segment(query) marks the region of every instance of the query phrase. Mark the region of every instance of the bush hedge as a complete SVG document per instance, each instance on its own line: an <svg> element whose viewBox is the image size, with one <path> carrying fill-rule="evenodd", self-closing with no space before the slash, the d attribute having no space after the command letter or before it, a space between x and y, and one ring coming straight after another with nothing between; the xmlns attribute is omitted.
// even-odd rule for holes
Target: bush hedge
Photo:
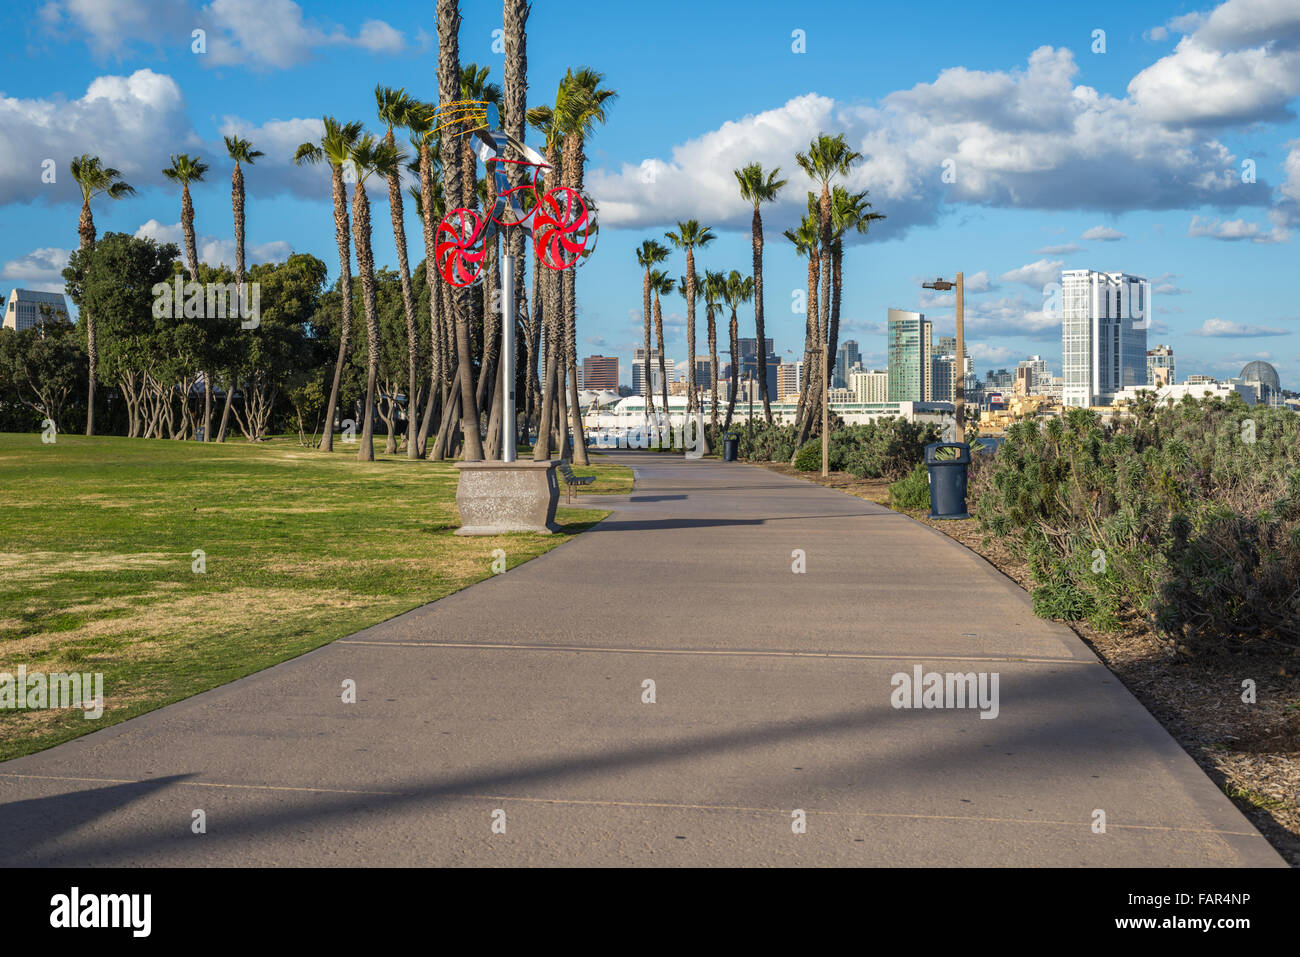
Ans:
<svg viewBox="0 0 1300 957"><path fill-rule="evenodd" d="M1191 399L1158 409L1146 401L1130 416L1105 427L1089 409L1069 409L1063 419L1014 424L997 456L971 472L973 510L983 530L1006 540L1030 564L1035 611L1046 617L1086 619L1099 628L1114 628L1127 613L1140 614L1181 651L1197 653L1266 648L1300 650L1300 418L1290 410L1247 406L1235 396L1232 401Z"/></svg>

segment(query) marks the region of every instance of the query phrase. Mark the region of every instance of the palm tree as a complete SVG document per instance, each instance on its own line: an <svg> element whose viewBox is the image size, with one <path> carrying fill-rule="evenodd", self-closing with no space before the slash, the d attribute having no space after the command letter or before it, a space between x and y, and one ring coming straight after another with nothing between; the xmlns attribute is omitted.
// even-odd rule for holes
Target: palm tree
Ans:
<svg viewBox="0 0 1300 957"><path fill-rule="evenodd" d="M652 270L650 280L650 284L654 295L653 313L656 341L659 354L658 363L661 380L661 392L665 417L669 415L669 402L668 398L669 388L666 370L665 347L660 294L670 294L675 291L676 285L666 270Z"/></svg>
<svg viewBox="0 0 1300 957"><path fill-rule="evenodd" d="M723 298L731 310L729 329L730 337L731 373L728 384L728 401L724 430L729 429L732 420L740 375L739 362L739 347L737 310L740 304L752 300L755 285L753 276L743 276L739 271L733 270L727 276L722 292Z"/></svg>
<svg viewBox="0 0 1300 957"><path fill-rule="evenodd" d="M656 241L648 239L644 241L636 252L637 263L644 269L643 296L644 350L643 363L643 392L646 398L645 408L647 415L655 415L651 367L651 308L652 268L666 259L669 253L668 249Z"/></svg>
<svg viewBox="0 0 1300 957"><path fill-rule="evenodd" d="M716 238L709 227L703 226L695 219L678 222L676 231L669 231L666 235L675 247L686 250L686 261L685 288L689 369L688 374L688 400L687 413L695 412L696 392L695 348L695 305L698 289L693 250L705 247Z"/></svg>
<svg viewBox="0 0 1300 957"><path fill-rule="evenodd" d="M761 203L774 201L787 180L777 180L780 171L779 167L765 174L759 163L749 163L743 169L733 171L739 183L742 198L752 201L753 209L751 229L752 237L755 322L757 341L758 374L766 422L770 425L772 420L767 380L763 286L763 229L760 208Z"/></svg>
<svg viewBox="0 0 1300 957"><path fill-rule="evenodd" d="M83 254L92 248L96 240L96 231L89 202L95 195L103 194L116 201L134 193L135 189L122 180L118 169L103 166L99 157L83 154L71 160L70 170L81 191L83 198L78 227L81 250ZM83 306L80 319L85 325L89 366L86 436L94 435L94 408L97 356L97 347L95 319L91 310Z"/></svg>
<svg viewBox="0 0 1300 957"><path fill-rule="evenodd" d="M526 26L531 7L529 0L504 0L503 11L504 41L504 85L501 118L503 131L522 143L525 137L527 76ZM527 325L528 308L525 293L524 257L525 231L517 228L506 231L506 254L514 261L514 290L503 290L503 294L515 297L517 318ZM522 371L526 413L531 401L535 363L531 327L525 335L517 337L526 358ZM516 164L506 164L507 179L512 187L521 186L524 180L524 170ZM507 154L507 158L522 159L512 149ZM509 422L504 427L517 428L516 422Z"/></svg>
<svg viewBox="0 0 1300 957"><path fill-rule="evenodd" d="M538 424L538 440L534 448L534 460L545 460L550 454L550 434L557 405L564 403L560 381L564 376L563 350L559 343L563 333L561 310L561 288L559 274L534 262L534 275L540 289L534 291L534 312L540 311L545 352L545 366L543 371L542 398ZM550 189L557 185L556 179L560 174L562 135L558 118L550 106L542 105L527 110L527 122L544 135L545 159L549 167L543 188ZM563 457L568 428L567 424L560 434L560 453Z"/></svg>
<svg viewBox="0 0 1300 957"><path fill-rule="evenodd" d="M373 461L373 421L375 409L375 395L380 353L380 330L377 311L377 294L371 231L370 206L364 182L372 173L386 176L399 161L396 147L377 141L372 134L365 134L353 143L350 154L356 181L353 193L353 237L357 254L358 269L361 279L366 322L368 355L367 370L367 386L362 433L358 458L362 461Z"/></svg>
<svg viewBox="0 0 1300 957"><path fill-rule="evenodd" d="M241 317L244 300L245 264L245 187L241 164L253 165L256 159L264 155L261 151L253 150L251 141L235 136L225 136L224 140L228 155L235 162L232 177L232 206L235 235L235 281L240 294ZM212 372L204 372L205 388L204 419L204 442L211 441L210 428L212 391L211 386ZM234 390L233 376L226 384L227 398L219 438L223 440L231 396Z"/></svg>
<svg viewBox="0 0 1300 957"><path fill-rule="evenodd" d="M819 266L820 272L819 345L825 351L829 319L831 267L830 261L832 206L830 187L836 177L847 175L851 164L862 156L848 147L843 133L833 137L826 134L820 134L810 144L808 151L796 153L796 161L809 178L821 186L818 202L818 240L820 260ZM812 416L806 416L801 425L799 444L806 438L811 425ZM829 363L829 356L823 351L820 358L823 363Z"/></svg>
<svg viewBox="0 0 1300 957"><path fill-rule="evenodd" d="M883 214L871 211L872 205L867 199L868 192L851 193L837 184L832 192L832 241L831 258L832 272L830 321L827 339L828 355L835 356L837 348L842 288L843 235L851 228L860 234L866 234L872 222L886 218ZM840 370L841 379L846 376L847 370Z"/></svg>
<svg viewBox="0 0 1300 957"><path fill-rule="evenodd" d="M718 392L718 363L715 312L722 302L726 286L726 276L720 271L705 271L704 296L706 307L707 336L709 344L710 362L710 381L711 426L715 433L717 428Z"/></svg>
<svg viewBox="0 0 1300 957"><path fill-rule="evenodd" d="M172 166L162 171L163 175L182 186L182 206L181 225L183 230L187 265L191 280L198 282L196 241L194 227L194 211L190 191L190 184L200 182L208 169L208 164L186 154L172 154L171 159Z"/></svg>
<svg viewBox="0 0 1300 957"><path fill-rule="evenodd" d="M483 451L473 377L468 307L466 289L456 288L449 293L454 324L460 383L461 425L464 436L464 460L469 461L482 461ZM458 37L460 16L458 0L436 0L436 15L438 39L438 94L440 103L447 104L459 98L461 90ZM445 196L449 206L463 196L464 179L469 179L469 196L473 195L474 166L462 170L461 145L454 136L443 136L440 143Z"/></svg>
<svg viewBox="0 0 1300 957"><path fill-rule="evenodd" d="M438 138L434 130L435 107L415 101L406 116L406 125L417 155L408 166L419 176L420 187L410 189L422 226L425 254L426 284L430 308L430 386L416 441L417 457L426 455L428 437L435 414L446 405L447 371L445 367L446 343L440 306L441 298L434 252L436 226L446 211L436 156L438 149Z"/></svg>
<svg viewBox="0 0 1300 957"><path fill-rule="evenodd" d="M617 97L616 91L600 88L605 76L587 67L581 67L576 72L570 68L556 90L555 111L562 140L562 184L580 193L583 189L585 159L584 146L597 124L604 124L606 120L605 106ZM570 268L562 273L565 349L571 398L570 409L574 439L574 463L581 465L588 464L578 399L576 343L576 269Z"/></svg>
<svg viewBox="0 0 1300 957"><path fill-rule="evenodd" d="M818 288L820 275L818 239L819 231L816 199L810 192L809 197L810 209L805 215L797 229L784 231L784 236L795 245L797 254L808 256L805 345L803 360L803 371L794 425L801 426L805 415L810 415L810 397L820 394L814 388L812 358L818 354L820 335L818 328Z"/></svg>
<svg viewBox="0 0 1300 957"><path fill-rule="evenodd" d="M416 326L416 311L408 260L400 170L400 164L407 158L399 150L398 161L387 176L390 213L398 261L399 273L407 335L408 358L407 409L407 458L418 458L416 435L417 425L416 393L417 389L418 336ZM375 92L378 118L387 125L382 144L398 151L393 127L406 127L418 103L402 90L376 85ZM390 431L389 436L390 452L395 451L395 439Z"/></svg>
<svg viewBox="0 0 1300 957"><path fill-rule="evenodd" d="M362 132L362 124L358 122L343 124L330 115L323 118L323 134L319 144L308 142L299 145L294 156L295 164L326 162L330 165L335 228L340 266L341 314L339 349L325 419L325 426L320 448L327 453L333 449L334 419L337 408L342 374L348 351L353 315L352 279L348 212L344 168L350 161L352 148ZM229 409L230 399L228 394L222 429Z"/></svg>

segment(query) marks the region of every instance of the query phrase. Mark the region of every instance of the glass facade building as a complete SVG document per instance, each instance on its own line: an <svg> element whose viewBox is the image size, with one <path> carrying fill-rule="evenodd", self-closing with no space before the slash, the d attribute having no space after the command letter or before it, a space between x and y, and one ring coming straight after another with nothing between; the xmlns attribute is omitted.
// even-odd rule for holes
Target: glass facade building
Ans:
<svg viewBox="0 0 1300 957"><path fill-rule="evenodd" d="M1105 273L1089 270L1067 270L1062 273L1062 317L1063 403L1070 406L1109 405L1118 390L1147 383L1147 332L1150 316L1150 293L1148 280L1121 272Z"/></svg>
<svg viewBox="0 0 1300 957"><path fill-rule="evenodd" d="M888 402L932 402L932 324L920 313L889 308L887 326L888 382Z"/></svg>

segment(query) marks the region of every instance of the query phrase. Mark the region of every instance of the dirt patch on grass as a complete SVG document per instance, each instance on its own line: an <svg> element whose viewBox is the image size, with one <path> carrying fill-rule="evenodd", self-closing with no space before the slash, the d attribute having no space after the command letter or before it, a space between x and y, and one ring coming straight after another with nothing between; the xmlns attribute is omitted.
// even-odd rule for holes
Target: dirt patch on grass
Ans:
<svg viewBox="0 0 1300 957"><path fill-rule="evenodd" d="M199 594L142 604L138 602L129 614L93 620L69 630L43 632L4 642L0 647L6 660L15 661L20 657L67 658L83 669L96 660L136 661L161 655L172 641L198 642L238 632L257 632L263 624L288 617L308 623L334 615L338 608L356 608L372 603L347 591L315 589L308 600L300 589L238 588L218 594Z"/></svg>
<svg viewBox="0 0 1300 957"><path fill-rule="evenodd" d="M135 567L151 567L190 560L180 554L157 553L109 554L98 552L69 552L36 551L21 553L0 553L0 573L7 581L45 579L66 573L108 571L119 571Z"/></svg>

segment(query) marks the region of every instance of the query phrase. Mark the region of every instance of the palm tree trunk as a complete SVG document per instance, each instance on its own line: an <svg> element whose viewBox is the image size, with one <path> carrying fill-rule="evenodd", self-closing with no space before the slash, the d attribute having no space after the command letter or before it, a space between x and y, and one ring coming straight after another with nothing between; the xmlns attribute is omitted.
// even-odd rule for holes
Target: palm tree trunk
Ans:
<svg viewBox="0 0 1300 957"><path fill-rule="evenodd" d="M483 457L478 409L475 399L470 338L468 299L463 289L456 289L452 296L455 345L459 367L462 427L465 446L465 461L481 461ZM439 103L450 103L458 99L460 94L460 71L458 37L460 18L458 0L437 0L436 13L438 40L438 71ZM451 135L440 138L444 178L444 194L449 205L468 188L472 200L473 168L462 169L461 147L468 145L468 137L459 140Z"/></svg>
<svg viewBox="0 0 1300 957"><path fill-rule="evenodd" d="M655 329L656 343L659 352L658 365L661 377L661 391L663 403L663 413L668 422L668 427L671 431L671 424L669 415L670 409L668 398L668 385L666 371L665 346L663 330L660 295L657 290L654 297L653 312L653 317Z"/></svg>
<svg viewBox="0 0 1300 957"><path fill-rule="evenodd" d="M842 244L837 240L832 244L831 263L831 298L830 315L827 342L828 357L835 357L837 352L842 288ZM840 370L840 378L847 381L847 370Z"/></svg>
<svg viewBox="0 0 1300 957"><path fill-rule="evenodd" d="M754 208L752 224L753 266L755 307L755 321L757 341L757 366L765 420L769 426L773 423L767 377L767 351L765 343L765 328L763 282L763 248L764 244L762 222L757 202Z"/></svg>
<svg viewBox="0 0 1300 957"><path fill-rule="evenodd" d="M644 355L642 368L643 380L644 409L647 417L653 416L655 412L651 358L651 335L652 313L650 287L650 267L647 263L643 284Z"/></svg>
<svg viewBox="0 0 1300 957"><path fill-rule="evenodd" d="M337 409L343 369L347 358L352 320L352 308L351 260L346 192L341 165L334 165L331 172L335 227L340 266L341 315L339 348L325 418L325 422L320 449L329 452L333 450L334 424ZM228 390L227 411L229 407L229 395L234 393L232 387ZM223 426L220 433L224 436L225 412L223 415Z"/></svg>
<svg viewBox="0 0 1300 957"><path fill-rule="evenodd" d="M425 250L426 284L430 307L430 386L417 438L417 453L421 458L426 454L428 438L432 421L443 392L442 373L443 352L441 339L439 281L435 260L434 188L431 152L426 141L422 141L419 151L423 237Z"/></svg>
<svg viewBox="0 0 1300 957"><path fill-rule="evenodd" d="M367 389L363 414L362 433L357 457L361 461L373 461L373 423L375 412L375 396L380 354L380 333L377 312L377 297L370 240L370 221L368 200L362 179L358 177L353 199L353 229L362 288L367 334L368 359L367 364Z"/></svg>
<svg viewBox="0 0 1300 957"><path fill-rule="evenodd" d="M194 227L194 210L188 184L183 184L182 200L182 224L188 270L192 281L198 282L196 241Z"/></svg>
<svg viewBox="0 0 1300 957"><path fill-rule="evenodd" d="M734 408L737 395L739 376L738 355L739 351L738 340L738 327L737 308L733 306L731 312L729 327L731 359L731 375L728 382L728 399L724 430L730 428L734 413Z"/></svg>
<svg viewBox="0 0 1300 957"><path fill-rule="evenodd" d="M534 461L541 461L551 458L551 434L555 400L558 361L556 339L553 331L554 321L554 314L548 299L544 313L546 325L544 332L545 344L544 368L541 386L541 403L537 431L537 438L534 448ZM548 285L551 271L547 270L547 278L543 285Z"/></svg>
<svg viewBox="0 0 1300 957"><path fill-rule="evenodd" d="M97 359L97 331L92 309L82 307L81 318L85 325L87 344L88 370L88 397L86 429L85 434L92 437L95 433L94 417ZM78 228L81 251L84 257L94 245L96 233L88 198L85 198L80 212Z"/></svg>
<svg viewBox="0 0 1300 957"><path fill-rule="evenodd" d="M526 27L531 8L530 0L504 0L503 15L505 51L503 97L501 117L504 131L521 143L525 140L527 68ZM516 314L524 327L523 342L525 360L523 393L525 422L531 421L534 411L534 391L537 381L536 361L537 351L537 333L535 320L530 322L525 290L524 266L525 237L523 228L508 229L506 254L514 260L514 288L503 293L515 296ZM523 184L524 178L523 168L515 164L506 164L507 180L513 188ZM510 148L506 158L522 159ZM516 423L504 423L505 428L515 428ZM536 290L533 303L536 309Z"/></svg>
<svg viewBox="0 0 1300 957"><path fill-rule="evenodd" d="M687 411L688 416L695 411L696 399L696 373L695 352L696 346L695 323L696 287L693 249L690 245L686 249L686 284L688 356L688 388Z"/></svg>
<svg viewBox="0 0 1300 957"><path fill-rule="evenodd" d="M711 426L715 433L718 425L718 367L715 312L713 308L706 306L707 328L710 358L711 394Z"/></svg>
<svg viewBox="0 0 1300 957"><path fill-rule="evenodd" d="M576 277L574 268L570 268L561 273L563 289L565 323L564 336L564 347L568 378L569 400L569 423L573 436L573 463L584 467L589 464L582 423L577 374L576 317Z"/></svg>
<svg viewBox="0 0 1300 957"><path fill-rule="evenodd" d="M416 438L418 411L416 407L418 347L418 336L415 317L416 311L408 259L406 236L404 226L404 205L399 174L388 176L389 204L397 255L408 346L407 408L407 458L417 458L417 445ZM385 136L385 144L396 145L391 126Z"/></svg>

